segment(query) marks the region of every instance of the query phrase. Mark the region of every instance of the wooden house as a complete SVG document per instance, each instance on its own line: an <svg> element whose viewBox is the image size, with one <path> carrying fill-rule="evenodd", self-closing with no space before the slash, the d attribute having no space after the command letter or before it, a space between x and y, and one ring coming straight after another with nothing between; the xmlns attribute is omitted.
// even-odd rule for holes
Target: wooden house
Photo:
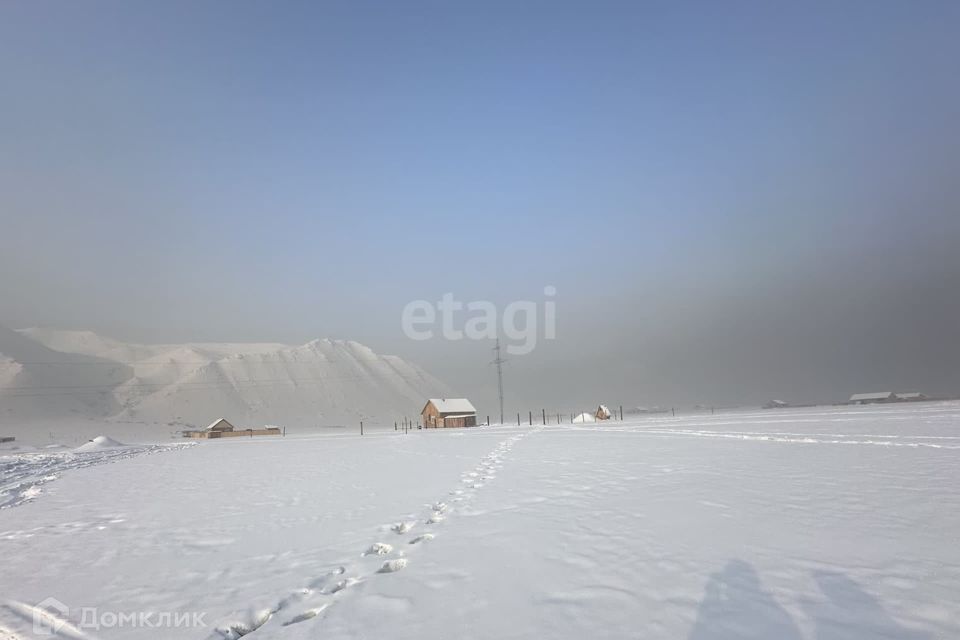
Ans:
<svg viewBox="0 0 960 640"><path fill-rule="evenodd" d="M462 398L454 399L429 399L421 412L422 423L425 428L476 427L476 410L469 400Z"/></svg>
<svg viewBox="0 0 960 640"><path fill-rule="evenodd" d="M266 427L258 429L237 429L229 422L224 418L219 418L203 430L192 430L183 432L183 436L187 438L202 439L213 439L231 437L249 437L263 435L281 435L281 430L277 427Z"/></svg>

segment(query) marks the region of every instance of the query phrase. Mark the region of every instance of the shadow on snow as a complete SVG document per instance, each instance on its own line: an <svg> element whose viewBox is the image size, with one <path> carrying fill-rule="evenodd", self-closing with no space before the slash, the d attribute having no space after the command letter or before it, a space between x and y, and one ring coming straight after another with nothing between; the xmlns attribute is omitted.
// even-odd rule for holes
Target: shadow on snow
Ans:
<svg viewBox="0 0 960 640"><path fill-rule="evenodd" d="M878 600L864 591L856 582L841 573L818 571L812 575L821 591L827 598L824 602L804 602L804 609L815 622L816 630L815 640L873 640L879 638L894 640L934 640L933 634L906 628L897 623L885 610Z"/></svg>
<svg viewBox="0 0 960 640"><path fill-rule="evenodd" d="M803 640L803 635L788 611L778 604L772 594L764 589L754 568L743 560L729 561L722 571L712 574L707 582L697 618L687 640ZM932 634L903 627L888 614L878 600L868 594L848 576L834 572L814 572L813 577L826 600L804 602L804 610L814 623L816 640L934 640Z"/></svg>

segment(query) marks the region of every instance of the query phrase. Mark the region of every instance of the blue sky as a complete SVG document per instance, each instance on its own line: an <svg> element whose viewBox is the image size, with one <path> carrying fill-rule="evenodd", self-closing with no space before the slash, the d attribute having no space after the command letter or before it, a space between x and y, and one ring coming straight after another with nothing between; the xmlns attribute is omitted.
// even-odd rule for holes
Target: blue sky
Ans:
<svg viewBox="0 0 960 640"><path fill-rule="evenodd" d="M939 282L936 300L957 274L959 129L960 4L944 2L518 3L8 2L0 6L0 224L0 324L83 327L143 340L305 340L320 336L352 338L420 361L460 386L482 386L489 371L474 364L487 345L418 344L401 336L399 316L405 302L454 292L460 299L535 299L547 284L558 286L560 339L514 366L545 383L525 393L549 398L556 363L578 366L585 352L599 354L611 371L594 384L668 399L710 395L710 371L736 372L737 388L758 389L772 365L742 365L739 355L751 351L749 336L718 332L717 326L771 326L781 295L816 306L824 319L784 356L806 353L810 343L831 345L808 369L840 366L826 357L874 316L851 304L849 291L875 291L896 321L856 351L857 364L830 385L860 385L877 346L891 334L931 333L921 325L950 326L956 310L927 305L929 316L915 316L917 283ZM658 388L658 363L688 361L670 385ZM927 352L889 382L908 381L931 366ZM699 342L732 344L731 354L688 353ZM785 335L803 334L795 313L776 321ZM765 394L803 382L785 374Z"/></svg>

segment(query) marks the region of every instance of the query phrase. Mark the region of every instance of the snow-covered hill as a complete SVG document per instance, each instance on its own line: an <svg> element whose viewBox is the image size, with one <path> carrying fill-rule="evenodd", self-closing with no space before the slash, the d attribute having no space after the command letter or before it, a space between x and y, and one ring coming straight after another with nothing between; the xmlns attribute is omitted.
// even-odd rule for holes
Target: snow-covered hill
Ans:
<svg viewBox="0 0 960 640"><path fill-rule="evenodd" d="M151 345L125 343L89 332L45 329L0 330L0 420L21 420L62 416L111 417L123 420L203 425L222 415L241 425L271 423L298 426L351 423L361 419L387 425L402 415L414 416L426 397L448 394L445 385L416 366L394 356L379 355L366 346L352 341L317 340L298 346L270 343L245 344L211 343Z"/></svg>
<svg viewBox="0 0 960 640"><path fill-rule="evenodd" d="M66 353L52 349L15 331L0 327L0 421L112 415L122 408L111 391L114 387L130 379L134 374L130 367L122 363L80 353Z"/></svg>

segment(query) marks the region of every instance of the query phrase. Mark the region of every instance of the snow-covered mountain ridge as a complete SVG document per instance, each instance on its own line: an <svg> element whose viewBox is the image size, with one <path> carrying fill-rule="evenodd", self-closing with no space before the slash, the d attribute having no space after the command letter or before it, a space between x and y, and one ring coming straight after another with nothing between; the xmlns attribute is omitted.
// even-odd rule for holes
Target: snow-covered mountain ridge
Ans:
<svg viewBox="0 0 960 640"><path fill-rule="evenodd" d="M222 415L244 425L269 423L309 426L343 424L361 419L387 424L401 416L410 416L418 412L426 397L448 394L446 386L422 369L395 356L381 355L358 342L323 339L296 346L276 343L198 343L151 345L122 342L87 331L30 328L16 331L0 328L0 421L66 417L107 417L130 421L171 422L201 426Z"/></svg>

